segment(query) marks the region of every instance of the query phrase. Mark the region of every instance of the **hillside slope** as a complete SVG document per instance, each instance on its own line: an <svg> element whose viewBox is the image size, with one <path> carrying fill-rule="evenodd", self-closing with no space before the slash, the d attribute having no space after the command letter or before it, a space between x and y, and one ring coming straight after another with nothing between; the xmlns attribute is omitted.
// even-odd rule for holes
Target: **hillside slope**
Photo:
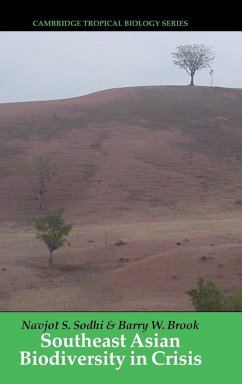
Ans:
<svg viewBox="0 0 242 384"><path fill-rule="evenodd" d="M11 168L14 162L29 162L33 155L54 152L59 172L46 197L46 208L63 206L74 221L97 220L103 217L111 218L129 214L153 215L157 212L170 212L190 206L209 204L220 209L227 204L233 205L242 195L242 107L242 90L205 87L156 86L128 88L108 90L77 98L56 101L17 103L0 105L0 189L0 221L23 221L31 219L36 212L36 202L33 198L31 189L25 180L13 173Z"/></svg>
<svg viewBox="0 0 242 384"><path fill-rule="evenodd" d="M1 246L0 269L0 310L193 310L186 291L193 287L200 276L215 282L225 294L242 291L241 235L242 177L242 90L205 87L156 86L115 89L66 100L5 104L0 104L0 232ZM48 253L46 247L36 239L33 221L39 212L31 187L26 180L14 172L14 163L31 163L33 156L54 153L58 172L44 200L46 209L65 207L67 220L73 224L69 245L55 251L53 268L48 268ZM125 244L120 247L118 240L123 240Z"/></svg>
<svg viewBox="0 0 242 384"><path fill-rule="evenodd" d="M171 210L179 204L188 203L204 204L209 202L213 204L229 198L232 203L242 194L242 176L241 172L242 158L242 90L205 87L156 86L128 88L108 90L77 98L55 101L0 104L0 157L1 161L0 174L0 217L1 221L24 221L34 216L36 203L33 199L31 189L24 179L13 174L11 169L14 162L30 161L33 155L55 152L59 173L46 198L46 207L51 208L63 205L74 220L97 219L101 216L110 217L133 211L140 212L154 208Z"/></svg>

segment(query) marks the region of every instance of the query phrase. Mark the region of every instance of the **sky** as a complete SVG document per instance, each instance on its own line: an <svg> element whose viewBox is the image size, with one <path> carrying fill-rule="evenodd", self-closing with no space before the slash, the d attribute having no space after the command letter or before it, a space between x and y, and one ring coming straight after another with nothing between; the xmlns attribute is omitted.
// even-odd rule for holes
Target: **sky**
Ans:
<svg viewBox="0 0 242 384"><path fill-rule="evenodd" d="M75 97L106 89L123 87L151 85L188 85L189 77L187 73L172 63L172 52L176 51L177 46L185 44L203 44L211 47L215 55L215 59L211 66L214 71L214 86L236 88L242 88L242 32L100 32L75 32L0 32L0 103L25 101L62 99ZM197 72L194 79L196 85L210 86L209 68Z"/></svg>

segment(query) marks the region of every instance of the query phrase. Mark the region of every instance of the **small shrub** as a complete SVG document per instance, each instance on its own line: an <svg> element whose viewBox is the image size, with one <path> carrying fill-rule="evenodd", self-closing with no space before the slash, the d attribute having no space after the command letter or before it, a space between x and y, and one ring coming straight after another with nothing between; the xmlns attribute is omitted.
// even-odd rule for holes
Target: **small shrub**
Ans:
<svg viewBox="0 0 242 384"><path fill-rule="evenodd" d="M242 311L242 293L240 292L233 294L226 297L224 297L224 311Z"/></svg>
<svg viewBox="0 0 242 384"><path fill-rule="evenodd" d="M223 309L223 304L224 298L222 294L220 292L219 288L212 282L211 281L205 282L203 278L199 278L198 280L197 287L188 291L187 293L191 298L192 303L194 307L197 311L222 311Z"/></svg>
<svg viewBox="0 0 242 384"><path fill-rule="evenodd" d="M119 260L119 262L123 262L122 263L130 261L129 260L129 258L127 258L121 257Z"/></svg>
<svg viewBox="0 0 242 384"><path fill-rule="evenodd" d="M199 278L197 284L197 288L191 289L187 293L191 298L192 303L195 309L198 311L242 311L242 292L235 293L228 296L224 296L220 291L218 287L211 281L205 282L203 278Z"/></svg>
<svg viewBox="0 0 242 384"><path fill-rule="evenodd" d="M116 240L115 246L119 246L126 245L126 244L127 243L122 240L118 240L117 242Z"/></svg>

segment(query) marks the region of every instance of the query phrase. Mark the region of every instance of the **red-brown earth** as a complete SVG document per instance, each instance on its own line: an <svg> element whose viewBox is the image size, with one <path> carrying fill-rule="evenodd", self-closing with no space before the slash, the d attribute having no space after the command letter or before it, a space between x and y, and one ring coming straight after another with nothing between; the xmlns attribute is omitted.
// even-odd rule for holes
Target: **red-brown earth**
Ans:
<svg viewBox="0 0 242 384"><path fill-rule="evenodd" d="M0 310L193 310L186 291L195 285L198 277L213 280L224 293L231 293L242 288L242 90L206 87L157 86L114 89L66 100L0 104L0 230L1 246L0 269ZM34 221L39 212L31 187L25 179L15 173L14 163L31 163L33 156L53 153L58 172L43 200L47 210L64 207L67 221L74 225L70 237L70 245L56 251L54 267L48 268L48 250L35 238ZM127 244L120 246L114 245L120 239Z"/></svg>

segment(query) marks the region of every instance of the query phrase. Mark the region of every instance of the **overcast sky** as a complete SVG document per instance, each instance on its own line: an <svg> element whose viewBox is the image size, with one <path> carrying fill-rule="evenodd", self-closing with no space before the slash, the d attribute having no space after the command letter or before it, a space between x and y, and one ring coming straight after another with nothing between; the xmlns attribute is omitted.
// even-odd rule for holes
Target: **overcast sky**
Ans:
<svg viewBox="0 0 242 384"><path fill-rule="evenodd" d="M214 71L214 86L242 88L242 32L0 32L0 50L1 54L0 63L0 102L7 102L56 99L74 97L105 89L120 87L148 85L185 85L189 83L189 77L186 72L173 64L171 54L179 45L186 44L202 43L212 47L216 57L212 65ZM209 68L196 73L195 80L195 85L210 85Z"/></svg>

